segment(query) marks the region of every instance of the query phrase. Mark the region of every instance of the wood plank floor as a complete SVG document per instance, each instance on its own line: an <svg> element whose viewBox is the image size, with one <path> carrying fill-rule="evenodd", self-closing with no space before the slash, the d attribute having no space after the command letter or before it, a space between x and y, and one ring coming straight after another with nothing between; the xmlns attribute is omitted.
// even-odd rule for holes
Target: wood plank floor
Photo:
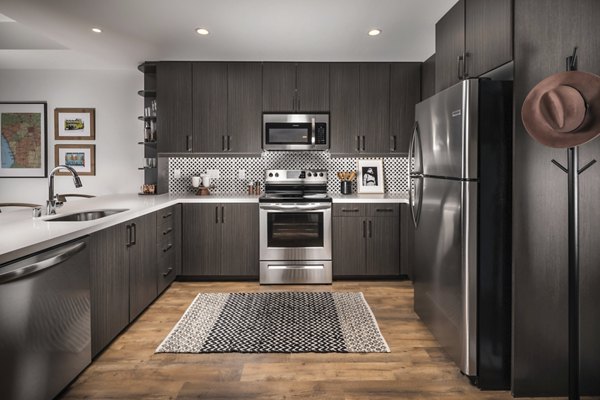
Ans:
<svg viewBox="0 0 600 400"><path fill-rule="evenodd" d="M261 286L255 282L176 282L97 358L61 396L65 399L98 398L107 399L345 399L382 399L512 399L510 392L483 392L472 386L440 349L437 343L413 311L413 290L410 282L389 281L377 282L336 282L331 286ZM378 322L382 333L390 347L392 353L350 354L333 353L323 354L304 353L290 354L154 354L155 349L169 332L199 292L248 292L285 290L296 291L362 291Z"/></svg>

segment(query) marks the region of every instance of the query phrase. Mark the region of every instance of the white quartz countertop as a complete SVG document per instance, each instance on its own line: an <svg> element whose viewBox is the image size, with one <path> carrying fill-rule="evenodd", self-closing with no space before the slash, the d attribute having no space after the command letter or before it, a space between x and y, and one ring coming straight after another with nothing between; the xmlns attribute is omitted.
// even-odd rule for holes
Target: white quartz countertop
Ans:
<svg viewBox="0 0 600 400"><path fill-rule="evenodd" d="M89 199L68 201L57 211L57 215L65 215L83 211L89 211L107 209L128 209L126 211L92 221L62 222L47 222L55 216L44 216L40 218L32 218L32 213L30 209L0 213L0 265L48 248L130 220L175 204L184 203L257 203L259 196L242 194L236 195L220 195L198 196L190 194L184 195L171 195L167 194L152 196L142 196L135 194L120 194L116 195L101 196ZM398 194L354 194L350 195L332 194L333 203L372 202L380 202L404 203L408 201L406 195Z"/></svg>

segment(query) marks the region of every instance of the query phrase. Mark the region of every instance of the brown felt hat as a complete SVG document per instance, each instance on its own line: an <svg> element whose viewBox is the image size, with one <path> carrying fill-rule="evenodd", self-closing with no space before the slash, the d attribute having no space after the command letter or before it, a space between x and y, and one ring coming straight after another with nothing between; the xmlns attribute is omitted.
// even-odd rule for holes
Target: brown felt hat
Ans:
<svg viewBox="0 0 600 400"><path fill-rule="evenodd" d="M522 106L522 121L529 134L539 142L547 146L557 148L564 148L578 146L595 138L600 132L600 76L586 72L576 71L569 71L552 75L538 83L528 94Z"/></svg>

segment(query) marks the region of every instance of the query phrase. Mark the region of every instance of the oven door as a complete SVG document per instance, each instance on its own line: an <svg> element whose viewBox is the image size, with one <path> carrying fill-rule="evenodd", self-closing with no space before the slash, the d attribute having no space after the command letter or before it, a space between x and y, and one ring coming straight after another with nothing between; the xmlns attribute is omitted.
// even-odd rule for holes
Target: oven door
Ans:
<svg viewBox="0 0 600 400"><path fill-rule="evenodd" d="M260 203L260 260L331 260L331 203Z"/></svg>

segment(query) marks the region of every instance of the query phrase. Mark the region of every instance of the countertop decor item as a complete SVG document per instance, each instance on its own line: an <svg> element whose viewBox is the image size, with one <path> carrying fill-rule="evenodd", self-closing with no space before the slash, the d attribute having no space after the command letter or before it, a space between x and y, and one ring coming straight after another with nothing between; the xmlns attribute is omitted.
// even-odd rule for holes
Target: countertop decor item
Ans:
<svg viewBox="0 0 600 400"><path fill-rule="evenodd" d="M54 134L55 140L95 140L95 108L55 108L54 113Z"/></svg>
<svg viewBox="0 0 600 400"><path fill-rule="evenodd" d="M374 316L362 293L320 292L264 292L260 293L199 293L176 325L154 352L159 353L224 353L228 352L251 353L301 353L308 352L331 353L385 353L391 352L380 331Z"/></svg>
<svg viewBox="0 0 600 400"><path fill-rule="evenodd" d="M352 192L352 182L356 177L356 171L340 171L342 172L337 172L337 176L340 180L340 192L345 195L351 194Z"/></svg>
<svg viewBox="0 0 600 400"><path fill-rule="evenodd" d="M47 177L47 102L0 102L0 177Z"/></svg>
<svg viewBox="0 0 600 400"><path fill-rule="evenodd" d="M577 400L581 397L579 392L580 352L579 255L579 175L596 163L595 159L579 168L579 146L599 136L600 132L600 114L596 111L600 105L600 77L590 73L577 71L577 46L572 55L566 58L566 71L552 75L538 83L527 96L522 107L522 121L528 133L537 141L546 146L556 148L567 148L567 167L553 159L552 163L567 174L568 210L568 388L568 400Z"/></svg>
<svg viewBox="0 0 600 400"><path fill-rule="evenodd" d="M357 182L358 193L384 193L383 163L381 159L377 160L357 160L358 168L358 184Z"/></svg>

